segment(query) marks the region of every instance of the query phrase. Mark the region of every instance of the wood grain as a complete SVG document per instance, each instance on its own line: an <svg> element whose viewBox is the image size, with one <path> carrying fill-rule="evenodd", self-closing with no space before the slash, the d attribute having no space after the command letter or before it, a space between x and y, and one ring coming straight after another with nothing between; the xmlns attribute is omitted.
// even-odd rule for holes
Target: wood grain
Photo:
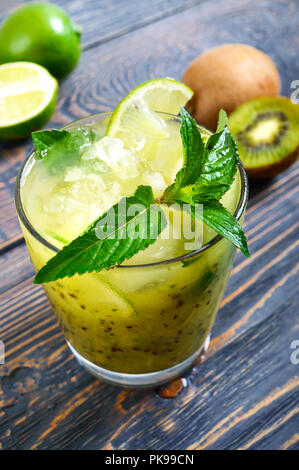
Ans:
<svg viewBox="0 0 299 470"><path fill-rule="evenodd" d="M67 12L71 19L81 26L82 32L82 44L83 50L110 40L125 34L133 30L139 29L162 18L176 14L181 11L191 8L195 5L202 3L205 0L151 0L150 2L147 0L122 0L85 0L84 2L76 0L52 0L51 2L62 8ZM21 0L15 0L12 2L4 2L6 5L0 5L0 22L12 11L19 6L26 3L31 3L31 0L19 1Z"/></svg>
<svg viewBox="0 0 299 470"><path fill-rule="evenodd" d="M298 192L299 164L295 165L274 180L252 185L245 226L252 255L249 260L238 254L223 301L214 326L211 344L205 362L189 376L187 388L174 400L164 400L154 391L138 391L120 390L95 380L80 368L68 349L41 288L32 284L33 271L18 227L13 204L13 190L15 177L30 141L1 145L0 183L0 338L6 344L6 364L0 367L0 449L299 449L298 424L299 382L298 366L291 364L291 342L299 339L298 306L299 291L298 278ZM201 51L223 42L246 42L261 48L273 57L281 73L284 94L289 95L291 81L298 78L297 50L299 1L242 0L206 2L191 8L192 2L140 2L140 10L131 14L134 2L115 1L109 2L74 1L68 1L66 7L86 28L86 49L78 67L61 85L58 106L50 125L59 126L76 118L113 108L119 99L134 86L147 79L166 75L180 78L188 62ZM155 15L160 7L164 19L156 21ZM110 33L120 37L109 41L104 36ZM186 11L165 13L178 6ZM113 24L114 5L120 6ZM142 17L151 24L143 26ZM102 10L108 14L107 18L102 19Z"/></svg>

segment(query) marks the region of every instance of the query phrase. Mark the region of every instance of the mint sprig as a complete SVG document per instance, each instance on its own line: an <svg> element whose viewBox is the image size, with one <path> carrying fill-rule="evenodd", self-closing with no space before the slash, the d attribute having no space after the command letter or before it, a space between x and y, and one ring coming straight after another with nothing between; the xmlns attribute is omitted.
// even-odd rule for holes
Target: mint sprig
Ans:
<svg viewBox="0 0 299 470"><path fill-rule="evenodd" d="M65 130L58 130L52 129L54 130L45 130L32 132L32 139L35 146L35 150L38 157L41 159L45 158L50 150L56 146L61 141L66 139L71 133Z"/></svg>
<svg viewBox="0 0 299 470"><path fill-rule="evenodd" d="M196 122L182 106L180 111L182 122L180 132L183 145L183 166L179 171L176 176L174 183L167 188L164 192L162 199L163 202L171 203L171 201L175 202L177 198L177 192L184 186L191 185L197 181L202 171L203 160L199 157L204 153L204 144Z"/></svg>
<svg viewBox="0 0 299 470"><path fill-rule="evenodd" d="M200 161L198 166L200 170L195 183L177 188L174 194L169 193L167 188L162 197L162 201L167 203L171 198L171 202L178 203L184 208L186 203L193 205L199 204L203 204L203 211L190 211L191 216L201 218L202 221L216 232L229 240L242 251L245 256L250 256L246 238L242 228L238 222L222 205L219 201L223 195L227 192L233 182L236 173L239 160L237 146L227 126L227 116L225 111L221 110L218 121L217 132L210 136L204 148L203 152L199 153L197 157ZM191 122L191 116L185 123L189 130L193 129L195 121Z"/></svg>
<svg viewBox="0 0 299 470"><path fill-rule="evenodd" d="M211 135L206 144L204 151L203 157L202 170L197 181L199 183L213 184L218 183L230 186L232 183L237 170L238 160L239 160L237 146L233 137L226 125L221 132ZM225 190L222 195L226 192Z"/></svg>
<svg viewBox="0 0 299 470"><path fill-rule="evenodd" d="M50 282L61 278L109 268L116 264L120 264L148 246L154 242L166 225L166 219L159 206L155 205L153 192L151 186L139 186L134 195L128 198L124 198L101 217L92 223L84 233L67 245L52 258L48 262L37 274L34 280L35 284ZM132 208L136 208L136 214L128 215Z"/></svg>
<svg viewBox="0 0 299 470"><path fill-rule="evenodd" d="M75 164L79 157L81 152L85 146L89 145L97 140L97 136L92 130L88 129L79 128L71 131L63 130L46 130L36 131L32 133L32 138L35 148L37 157L43 160L45 164L51 172L60 173L66 166L70 166Z"/></svg>
<svg viewBox="0 0 299 470"><path fill-rule="evenodd" d="M161 207L164 203L169 206L174 203L181 205L184 210L187 202L194 208L198 204L203 204L203 211L188 210L192 217L199 217L216 232L229 240L247 256L250 256L245 235L237 220L218 202L232 184L237 170L238 160L237 146L227 127L225 112L221 113L216 133L210 137L205 146L195 120L189 115L185 109L181 108L181 134L184 160L182 169L177 173L174 183L167 188L159 200L154 200L153 189L149 186L139 186L133 196L123 199L90 225L84 233L67 245L38 272L34 280L35 284L53 281L61 278L109 268L120 264L153 243L165 227L167 223ZM67 155L71 148L75 154L86 142L86 133L84 142L79 130L78 134L64 131L40 131L44 134L34 133L34 140L38 155L46 160L50 166L58 164L57 157L57 147L60 154L65 146ZM133 215L127 215L136 204L142 206L141 210ZM87 138L92 142L95 137L91 133ZM99 237L99 230L103 236Z"/></svg>

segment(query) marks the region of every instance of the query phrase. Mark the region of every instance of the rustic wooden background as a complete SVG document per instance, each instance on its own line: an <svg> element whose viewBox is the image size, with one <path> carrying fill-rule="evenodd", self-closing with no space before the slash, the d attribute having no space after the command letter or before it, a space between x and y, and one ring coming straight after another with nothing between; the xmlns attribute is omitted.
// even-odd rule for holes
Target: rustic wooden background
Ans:
<svg viewBox="0 0 299 470"><path fill-rule="evenodd" d="M33 272L16 216L13 197L15 177L31 144L29 140L0 145L0 338L6 344L6 363L0 367L0 449L299 449L299 366L291 363L291 342L299 339L298 308L299 289L298 276L298 196L299 164L295 165L273 181L252 186L246 222L252 256L249 260L239 254L215 325L208 355L196 374L189 379L189 386L174 400L164 400L154 391L123 391L100 382L81 369L67 348L41 288L32 285ZM71 75L61 83L57 109L49 126L59 126L86 115L113 109L120 98L141 82L157 77L169 76L180 79L188 63L200 52L224 42L244 42L260 48L273 58L281 72L283 94L290 97L292 80L299 79L298 57L299 43L299 2L295 0L138 0L56 0L83 28L83 52L79 65ZM0 20L20 1L0 0Z"/></svg>

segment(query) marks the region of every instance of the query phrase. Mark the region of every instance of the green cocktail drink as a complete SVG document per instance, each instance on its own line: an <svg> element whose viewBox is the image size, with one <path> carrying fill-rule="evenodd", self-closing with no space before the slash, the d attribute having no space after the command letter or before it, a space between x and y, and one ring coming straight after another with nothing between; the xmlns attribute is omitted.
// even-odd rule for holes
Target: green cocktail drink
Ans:
<svg viewBox="0 0 299 470"><path fill-rule="evenodd" d="M210 332L228 279L236 248L203 223L203 243L191 251L185 248L186 239L182 235L182 230L175 213L181 210L168 208L165 212L171 230L167 238L160 235L154 243L122 264L111 269L65 277L43 285L64 334L80 363L93 373L111 382L128 386L150 386L171 379L190 366L200 352ZM147 134L135 155L129 152L119 139L104 136L109 115L99 115L73 123L66 128L71 132L81 131L87 135L92 130L97 139L82 141L76 159L69 155L53 167L48 165L33 153L28 157L19 176L16 201L23 232L33 264L38 270L64 246L79 235L94 220L119 201L120 197L131 195L138 185L151 183L155 197L159 197L167 186L171 184L182 165L182 144L180 136L180 118L168 114L154 113L161 127L161 133ZM221 200L222 204L242 222L247 196L246 176L240 163L234 181ZM202 136L208 138L209 132L201 129ZM199 243L195 236L193 242Z"/></svg>

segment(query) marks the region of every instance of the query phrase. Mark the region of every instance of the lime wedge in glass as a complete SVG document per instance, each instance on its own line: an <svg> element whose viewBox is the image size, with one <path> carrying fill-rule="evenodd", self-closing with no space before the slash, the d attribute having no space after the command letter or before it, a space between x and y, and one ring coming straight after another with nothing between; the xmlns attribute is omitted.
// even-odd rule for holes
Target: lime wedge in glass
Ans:
<svg viewBox="0 0 299 470"><path fill-rule="evenodd" d="M138 132L152 137L163 138L166 132L161 117L152 111L156 111L174 114L178 114L180 107L185 105L193 95L193 91L185 85L172 79L166 78L162 78L146 82L133 90L121 101L115 109L112 115L106 131L107 136L121 139L127 149L131 147L138 138Z"/></svg>

